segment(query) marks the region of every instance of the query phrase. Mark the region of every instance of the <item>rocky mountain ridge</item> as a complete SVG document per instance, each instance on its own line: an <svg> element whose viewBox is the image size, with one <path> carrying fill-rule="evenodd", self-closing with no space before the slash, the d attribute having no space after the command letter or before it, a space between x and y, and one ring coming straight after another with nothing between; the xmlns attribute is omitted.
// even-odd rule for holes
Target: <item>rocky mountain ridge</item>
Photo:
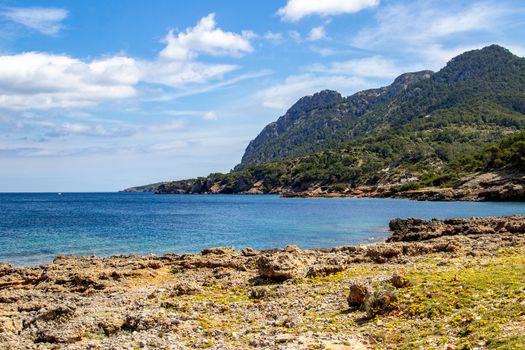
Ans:
<svg viewBox="0 0 525 350"><path fill-rule="evenodd" d="M338 92L330 90L324 90L309 96L301 97L282 117L266 126L256 138L249 143L240 163L234 170L240 170L249 165L253 165L304 154L306 152L295 152L294 149L307 142L318 144L325 142L324 138L316 137L315 142L311 140L301 140L302 133L311 133L316 130L325 130L335 131L346 128L344 121L351 122L351 120L360 117L372 107L391 99L423 79L429 79L434 73L428 70L414 73L405 73L396 78L393 83L389 86L361 91L344 98ZM272 154L267 151L268 144L274 144L280 142L284 142L288 145ZM315 146L308 148L308 152L323 149Z"/></svg>

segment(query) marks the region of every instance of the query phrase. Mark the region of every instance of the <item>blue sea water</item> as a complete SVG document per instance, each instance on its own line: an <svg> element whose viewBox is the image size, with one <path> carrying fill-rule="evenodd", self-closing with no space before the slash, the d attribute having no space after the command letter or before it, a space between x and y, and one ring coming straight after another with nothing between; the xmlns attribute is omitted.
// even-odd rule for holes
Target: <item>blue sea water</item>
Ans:
<svg viewBox="0 0 525 350"><path fill-rule="evenodd" d="M266 248L283 247L288 244L296 244L304 248L312 248L365 243L388 235L388 221L397 217L439 218L525 214L525 203L423 202L395 199L312 198L282 198L270 195L247 196L231 195L156 195L148 193L65 193L61 195L54 193L0 193L0 261L21 265L29 265L50 262L56 255L63 254L108 256L117 254L182 253L196 252L206 247L223 246Z"/></svg>

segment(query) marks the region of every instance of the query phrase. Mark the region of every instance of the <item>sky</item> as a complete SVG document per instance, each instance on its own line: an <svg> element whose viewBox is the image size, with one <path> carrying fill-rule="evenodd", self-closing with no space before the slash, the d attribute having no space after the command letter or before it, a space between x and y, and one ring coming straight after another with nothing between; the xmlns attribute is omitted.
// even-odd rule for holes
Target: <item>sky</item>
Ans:
<svg viewBox="0 0 525 350"><path fill-rule="evenodd" d="M325 89L336 90L346 96L361 90L387 85L404 72L427 69L438 70L457 54L495 43L506 47L519 56L525 56L525 2L500 0L479 1L329 0L202 0L189 2L180 0L58 1L0 1L0 192L56 192L115 191L131 186L207 175L212 172L227 172L238 163L248 143L267 124L277 119L300 97Z"/></svg>

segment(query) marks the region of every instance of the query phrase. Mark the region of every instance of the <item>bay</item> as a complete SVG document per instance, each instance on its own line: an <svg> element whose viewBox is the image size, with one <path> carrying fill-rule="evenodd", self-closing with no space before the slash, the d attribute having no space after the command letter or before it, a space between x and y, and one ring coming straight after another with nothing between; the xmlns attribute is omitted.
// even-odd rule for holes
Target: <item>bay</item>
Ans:
<svg viewBox="0 0 525 350"><path fill-rule="evenodd" d="M481 202L421 202L397 199L313 198L282 198L272 195L156 195L148 193L51 193L0 193L0 261L20 265L30 265L51 262L54 257L61 254L105 256L123 254L195 253L207 247L219 246L252 247L260 249L282 247L294 243L302 248L315 248L366 243L388 236L388 222L396 217L441 218L525 214L525 203Z"/></svg>

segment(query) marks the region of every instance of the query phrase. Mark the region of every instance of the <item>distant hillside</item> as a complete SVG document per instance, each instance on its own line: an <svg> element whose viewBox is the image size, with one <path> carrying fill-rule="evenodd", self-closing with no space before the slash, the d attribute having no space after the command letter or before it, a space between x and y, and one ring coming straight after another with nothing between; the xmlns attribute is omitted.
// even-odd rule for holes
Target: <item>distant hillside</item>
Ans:
<svg viewBox="0 0 525 350"><path fill-rule="evenodd" d="M133 187L126 189L125 192L156 192L159 186L165 183L163 182L159 182L161 183L156 183L145 185Z"/></svg>
<svg viewBox="0 0 525 350"><path fill-rule="evenodd" d="M493 45L483 49L467 52L453 59L437 73L426 71L403 74L388 87L363 91L346 98L336 92L327 90L301 99L275 122L270 124L249 144L240 164L230 174L212 174L207 177L164 183L155 187L158 193L272 193L325 191L342 192L361 186L400 186L411 183L421 186L450 186L461 176L477 171L490 171L496 169L512 169L522 171L521 143L499 143L502 139L523 136L519 131L525 131L525 59L517 57L502 47ZM483 163L489 156L495 158L492 163Z"/></svg>

